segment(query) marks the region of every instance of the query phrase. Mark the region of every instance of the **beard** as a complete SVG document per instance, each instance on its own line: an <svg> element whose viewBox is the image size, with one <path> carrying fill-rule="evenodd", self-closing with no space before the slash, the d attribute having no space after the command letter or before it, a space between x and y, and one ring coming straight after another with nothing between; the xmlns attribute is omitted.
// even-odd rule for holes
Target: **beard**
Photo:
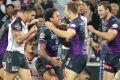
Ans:
<svg viewBox="0 0 120 80"><path fill-rule="evenodd" d="M103 18L100 19L106 19L108 14L107 12Z"/></svg>

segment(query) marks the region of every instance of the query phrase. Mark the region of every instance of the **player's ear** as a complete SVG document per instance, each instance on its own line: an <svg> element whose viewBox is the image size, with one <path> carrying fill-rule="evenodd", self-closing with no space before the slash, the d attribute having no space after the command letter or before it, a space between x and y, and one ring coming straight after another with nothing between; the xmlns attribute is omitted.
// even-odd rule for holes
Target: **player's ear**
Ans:
<svg viewBox="0 0 120 80"><path fill-rule="evenodd" d="M111 11L108 9L106 9L107 14L109 12Z"/></svg>
<svg viewBox="0 0 120 80"><path fill-rule="evenodd" d="M51 23L53 20L53 18L50 18Z"/></svg>

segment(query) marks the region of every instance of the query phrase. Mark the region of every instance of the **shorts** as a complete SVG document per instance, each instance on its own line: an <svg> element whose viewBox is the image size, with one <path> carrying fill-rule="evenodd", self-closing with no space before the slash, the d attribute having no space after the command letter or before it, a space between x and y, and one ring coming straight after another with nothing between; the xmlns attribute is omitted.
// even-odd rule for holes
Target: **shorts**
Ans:
<svg viewBox="0 0 120 80"><path fill-rule="evenodd" d="M118 54L111 54L107 53L105 57L104 70L112 73L116 73L120 68L120 53Z"/></svg>
<svg viewBox="0 0 120 80"><path fill-rule="evenodd" d="M4 67L2 65L3 56L5 55L0 55L0 68Z"/></svg>
<svg viewBox="0 0 120 80"><path fill-rule="evenodd" d="M41 58L37 58L35 65L38 72L42 74L45 72L44 64L43 63Z"/></svg>
<svg viewBox="0 0 120 80"><path fill-rule="evenodd" d="M53 69L54 67L50 62L42 58L43 59L39 58L36 60L36 67L38 72L40 73L44 73L46 71L50 69Z"/></svg>
<svg viewBox="0 0 120 80"><path fill-rule="evenodd" d="M39 58L36 60L36 67L38 72L42 74L44 74L44 72L48 71L46 70L54 69L55 72L59 79L59 80L63 80L63 78L62 71L60 67L56 67L54 66L48 61L42 58L43 59Z"/></svg>
<svg viewBox="0 0 120 80"><path fill-rule="evenodd" d="M87 56L85 55L80 55L70 54L69 53L68 58L66 62L66 68L71 70L77 73L83 72L82 71L85 67L86 69L87 60Z"/></svg>
<svg viewBox="0 0 120 80"><path fill-rule="evenodd" d="M22 54L18 51L6 51L4 57L3 56L3 60L2 64L3 62L3 67L5 71L12 73L15 73L19 71L21 69L19 68L29 69L27 60L26 59L24 55L25 54Z"/></svg>

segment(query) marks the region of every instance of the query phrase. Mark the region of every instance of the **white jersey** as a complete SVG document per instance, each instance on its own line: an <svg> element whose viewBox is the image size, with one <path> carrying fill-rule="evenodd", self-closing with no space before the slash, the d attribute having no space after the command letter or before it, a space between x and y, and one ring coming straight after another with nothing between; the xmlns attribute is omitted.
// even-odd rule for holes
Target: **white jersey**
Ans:
<svg viewBox="0 0 120 80"><path fill-rule="evenodd" d="M9 26L10 26L9 29L8 38L8 42L7 51L18 51L23 54L24 54L24 48L25 44L21 44L17 43L14 37L13 38L12 30L19 31L20 31L21 34L26 34L28 32L28 28L27 27L24 23L25 22L22 22L19 18L15 18L11 23Z"/></svg>
<svg viewBox="0 0 120 80"><path fill-rule="evenodd" d="M87 18L83 16L81 16L81 18L84 22L85 24L85 36L88 37L87 25Z"/></svg>
<svg viewBox="0 0 120 80"><path fill-rule="evenodd" d="M31 71L32 80L40 80L40 77L35 65L36 65L36 61L38 57L34 57L31 61L27 61L30 63L28 65Z"/></svg>

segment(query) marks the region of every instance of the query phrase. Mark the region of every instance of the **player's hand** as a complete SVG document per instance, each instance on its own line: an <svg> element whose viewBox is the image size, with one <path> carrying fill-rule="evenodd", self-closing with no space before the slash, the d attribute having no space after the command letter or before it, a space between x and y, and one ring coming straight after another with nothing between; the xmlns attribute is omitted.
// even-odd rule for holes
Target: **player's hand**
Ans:
<svg viewBox="0 0 120 80"><path fill-rule="evenodd" d="M63 64L62 63L61 60L57 57L52 57L50 61L54 66L59 67Z"/></svg>
<svg viewBox="0 0 120 80"><path fill-rule="evenodd" d="M94 33L95 29L92 25L88 25L87 28L90 32Z"/></svg>
<svg viewBox="0 0 120 80"><path fill-rule="evenodd" d="M88 38L87 40L87 44L90 45L93 43L93 38Z"/></svg>
<svg viewBox="0 0 120 80"><path fill-rule="evenodd" d="M34 19L29 23L27 23L27 25L31 25L36 23L39 22L39 19Z"/></svg>
<svg viewBox="0 0 120 80"><path fill-rule="evenodd" d="M37 31L37 27L34 25L30 30L31 33L36 33Z"/></svg>
<svg viewBox="0 0 120 80"><path fill-rule="evenodd" d="M65 23L62 23L57 27L61 30L67 31L68 27L69 26Z"/></svg>
<svg viewBox="0 0 120 80"><path fill-rule="evenodd" d="M31 24L38 22L39 22L39 19L33 19L31 22Z"/></svg>

